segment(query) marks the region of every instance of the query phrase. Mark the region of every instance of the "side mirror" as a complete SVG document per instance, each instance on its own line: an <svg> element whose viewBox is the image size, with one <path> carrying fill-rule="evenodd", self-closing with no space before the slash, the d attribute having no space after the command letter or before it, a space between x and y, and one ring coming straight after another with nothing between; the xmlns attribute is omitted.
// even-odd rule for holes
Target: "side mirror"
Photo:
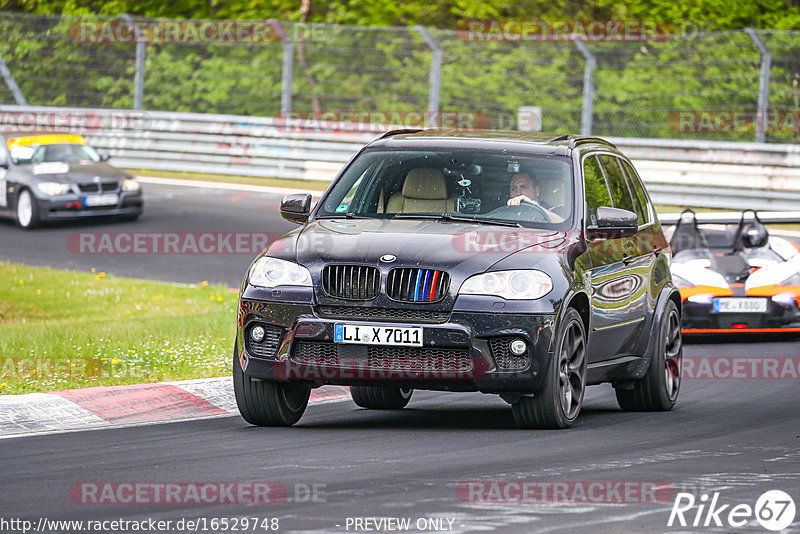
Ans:
<svg viewBox="0 0 800 534"><path fill-rule="evenodd" d="M100 161L103 162L107 161L111 159L111 155L109 154L102 154L100 157Z"/></svg>
<svg viewBox="0 0 800 534"><path fill-rule="evenodd" d="M283 197L280 207L281 216L287 220L299 224L304 224L310 217L312 194L291 194Z"/></svg>
<svg viewBox="0 0 800 534"><path fill-rule="evenodd" d="M638 228L637 215L630 211L618 208L602 207L597 207L597 226L587 227L587 234L590 239L599 238L618 238L627 237L637 234Z"/></svg>

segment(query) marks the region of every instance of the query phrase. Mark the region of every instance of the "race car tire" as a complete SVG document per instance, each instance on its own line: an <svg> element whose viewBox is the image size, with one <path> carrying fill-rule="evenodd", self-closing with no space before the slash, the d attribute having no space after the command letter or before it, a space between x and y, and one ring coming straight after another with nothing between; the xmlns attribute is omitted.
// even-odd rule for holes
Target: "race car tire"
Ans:
<svg viewBox="0 0 800 534"><path fill-rule="evenodd" d="M545 383L541 390L532 396L521 396L512 406L513 417L520 428L558 429L568 428L574 424L580 412L586 388L587 378L587 342L583 320L576 309L568 308L556 334L556 345L547 374Z"/></svg>
<svg viewBox="0 0 800 534"><path fill-rule="evenodd" d="M16 221L19 226L26 230L36 228L40 223L40 217L37 203L29 189L22 189L17 197L16 214Z"/></svg>
<svg viewBox="0 0 800 534"><path fill-rule="evenodd" d="M253 379L245 374L241 368L237 346L234 351L233 366L233 374L234 390L237 406L243 419L252 425L261 426L291 426L298 422L306 409L310 395L310 388L304 384L273 382Z"/></svg>
<svg viewBox="0 0 800 534"><path fill-rule="evenodd" d="M682 353L681 324L681 318L676 305L672 300L668 300L664 311L662 322L659 326L658 344L647 372L643 378L634 382L631 389L619 388L615 389L618 404L625 411L667 411L672 409L676 403L681 383Z"/></svg>
<svg viewBox="0 0 800 534"><path fill-rule="evenodd" d="M369 409L392 410L396 410L404 408L409 402L413 392L413 389L375 387L373 386L350 386L350 393L353 400L358 406Z"/></svg>

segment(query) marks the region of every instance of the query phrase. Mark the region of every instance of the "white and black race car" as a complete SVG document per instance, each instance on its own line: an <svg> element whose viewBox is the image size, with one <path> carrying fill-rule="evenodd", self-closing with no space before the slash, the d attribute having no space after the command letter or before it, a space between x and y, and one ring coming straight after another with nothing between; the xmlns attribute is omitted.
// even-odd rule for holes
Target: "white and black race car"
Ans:
<svg viewBox="0 0 800 534"><path fill-rule="evenodd" d="M740 214L708 213L697 215L687 208L677 217L660 217L663 224L675 224L667 233L673 257L672 266L673 281L679 288L683 305L682 332L688 334L750 332L760 333L777 332L800 332L800 246L786 239L769 234L765 222L800 222L800 213L763 214L759 216L754 210L745 210Z"/></svg>

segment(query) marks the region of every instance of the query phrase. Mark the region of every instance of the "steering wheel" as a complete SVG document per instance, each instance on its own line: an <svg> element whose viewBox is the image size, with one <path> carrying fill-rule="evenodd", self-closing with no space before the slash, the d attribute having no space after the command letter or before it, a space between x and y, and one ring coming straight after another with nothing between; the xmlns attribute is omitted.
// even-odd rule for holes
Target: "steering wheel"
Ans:
<svg viewBox="0 0 800 534"><path fill-rule="evenodd" d="M528 221L535 222L551 222L550 216L547 213L540 205L534 204L523 200L519 205L506 206L502 206L488 213L487 216L503 219Z"/></svg>

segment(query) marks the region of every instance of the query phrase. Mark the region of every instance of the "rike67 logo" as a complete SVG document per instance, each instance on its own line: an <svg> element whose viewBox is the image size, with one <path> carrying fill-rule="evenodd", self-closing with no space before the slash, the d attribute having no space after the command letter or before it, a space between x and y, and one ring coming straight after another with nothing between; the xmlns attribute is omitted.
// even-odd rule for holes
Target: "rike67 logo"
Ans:
<svg viewBox="0 0 800 534"><path fill-rule="evenodd" d="M731 504L719 504L720 493L714 491L713 495L703 494L697 499L693 493L680 492L676 495L667 525L671 527L675 526L710 527L726 527L734 529L740 529L754 520L765 529L772 531L780 531L786 529L795 519L796 509L794 501L790 495L780 490L771 490L763 493L756 501L754 507L747 503Z"/></svg>

